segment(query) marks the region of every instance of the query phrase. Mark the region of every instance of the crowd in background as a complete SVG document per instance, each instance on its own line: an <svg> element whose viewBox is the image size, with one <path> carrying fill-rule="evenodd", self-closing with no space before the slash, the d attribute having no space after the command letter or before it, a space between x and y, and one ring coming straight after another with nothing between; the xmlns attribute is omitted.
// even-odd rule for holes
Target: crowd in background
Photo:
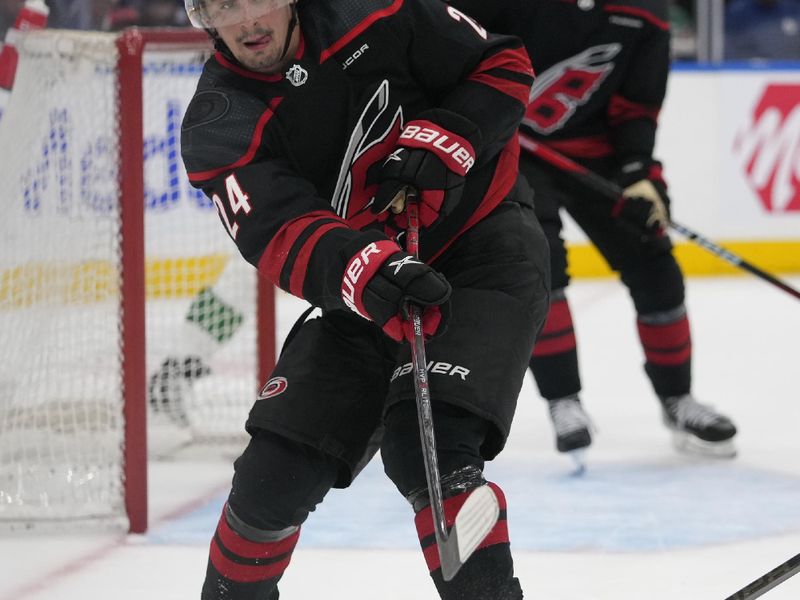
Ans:
<svg viewBox="0 0 800 600"><path fill-rule="evenodd" d="M189 24L182 0L44 0L50 10L48 18L48 27L55 28L103 31L116 31L132 25L146 27L181 27ZM16 16L25 0L0 0L0 41L4 38L7 29L13 24Z"/></svg>
<svg viewBox="0 0 800 600"><path fill-rule="evenodd" d="M800 0L724 0L724 54L726 59L733 60L765 59L770 60L800 60ZM673 38L673 53L676 59L696 59L696 7L698 2L708 2L708 0L670 0L670 16Z"/></svg>
<svg viewBox="0 0 800 600"><path fill-rule="evenodd" d="M800 59L800 0L725 0L725 57L732 60L755 59ZM188 22L182 0L45 0L50 9L48 26L55 28L112 31L135 25L144 27L187 26ZM696 3L709 0L670 0L670 17L673 33L673 52L676 59L694 59L696 55ZM0 41L4 38L6 31L12 24L25 0L0 0Z"/></svg>

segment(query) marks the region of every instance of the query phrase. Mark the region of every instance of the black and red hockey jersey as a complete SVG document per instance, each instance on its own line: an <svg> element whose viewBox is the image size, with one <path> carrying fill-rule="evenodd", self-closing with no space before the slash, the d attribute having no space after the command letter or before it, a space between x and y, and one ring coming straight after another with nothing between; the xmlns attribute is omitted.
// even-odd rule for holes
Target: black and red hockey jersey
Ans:
<svg viewBox="0 0 800 600"><path fill-rule="evenodd" d="M518 36L523 39L537 76L521 131L523 147L526 135L537 141L546 138L548 146L577 159L602 157L615 154L619 163L652 156L659 112L665 96L670 60L670 37L667 0L483 0L450 0L450 4L471 15L489 30Z"/></svg>
<svg viewBox="0 0 800 600"><path fill-rule="evenodd" d="M373 175L392 151L405 122L432 108L446 109L468 120L480 129L475 165L470 170L461 200L446 217L421 233L421 257L429 261L441 253L455 238L493 210L516 186L519 147L516 132L524 112L533 78L528 56L517 38L489 34L465 14L437 0L299 0L300 47L284 73L269 75L246 70L224 51L208 60L182 126L182 153L190 180L213 200L228 231L244 257L280 288L325 308L344 308L340 293L343 270L350 257L368 243L398 233L376 219L367 206L377 188Z"/></svg>

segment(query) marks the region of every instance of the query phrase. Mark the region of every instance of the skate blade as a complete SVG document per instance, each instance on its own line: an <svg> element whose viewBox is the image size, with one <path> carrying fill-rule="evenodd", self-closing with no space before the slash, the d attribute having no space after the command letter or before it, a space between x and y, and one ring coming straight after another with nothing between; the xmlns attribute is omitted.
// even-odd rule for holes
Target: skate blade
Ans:
<svg viewBox="0 0 800 600"><path fill-rule="evenodd" d="M726 440L719 442L709 442L702 440L687 432L679 431L674 431L672 439L674 448L682 453L690 455L723 459L730 459L736 457L737 450L732 440Z"/></svg>
<svg viewBox="0 0 800 600"><path fill-rule="evenodd" d="M572 450L567 453L573 463L574 469L570 474L571 477L581 477L586 473L587 465L586 457L587 453L585 448L579 448L581 449Z"/></svg>

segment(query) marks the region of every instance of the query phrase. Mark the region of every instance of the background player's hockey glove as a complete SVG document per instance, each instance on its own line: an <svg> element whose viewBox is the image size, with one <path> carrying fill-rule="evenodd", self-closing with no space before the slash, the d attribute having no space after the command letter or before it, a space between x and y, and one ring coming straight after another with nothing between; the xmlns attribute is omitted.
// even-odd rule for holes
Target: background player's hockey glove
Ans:
<svg viewBox="0 0 800 600"><path fill-rule="evenodd" d="M618 201L613 210L614 215L632 224L645 234L654 235L663 235L670 221L670 201L667 191L667 185L663 178L661 163L651 159L630 161L621 167L615 179L624 191L624 196Z"/></svg>
<svg viewBox="0 0 800 600"><path fill-rule="evenodd" d="M420 222L423 227L428 227L438 220L441 215L446 215L460 199L463 191L465 177L476 161L476 146L480 140L480 130L469 120L455 113L441 109L434 109L421 113L418 119L408 122L399 137L396 148L383 162L378 177L379 187L374 199L371 210L375 213L390 211L399 216L394 219L395 224L402 229L408 227L404 212L405 188L412 187L417 190L420 201Z"/></svg>
<svg viewBox="0 0 800 600"><path fill-rule="evenodd" d="M440 273L401 250L395 242L388 240L380 240L366 245L347 262L342 282L342 297L346 305L358 314L380 325L385 333L396 341L411 340L412 335L405 317L405 306L409 301L423 308L423 333L427 338L442 333L449 312L447 302L451 293L451 286Z"/></svg>

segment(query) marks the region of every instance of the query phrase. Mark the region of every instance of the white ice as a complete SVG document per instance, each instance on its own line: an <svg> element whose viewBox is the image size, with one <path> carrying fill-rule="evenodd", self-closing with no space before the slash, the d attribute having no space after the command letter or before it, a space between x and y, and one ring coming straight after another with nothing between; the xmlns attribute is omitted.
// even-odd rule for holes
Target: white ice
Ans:
<svg viewBox="0 0 800 600"><path fill-rule="evenodd" d="M643 374L630 302L622 286L613 280L576 281L569 289L582 360L583 400L597 428L586 475L570 478L571 462L555 451L546 411L528 374L520 399L514 427L505 452L487 467L487 474L505 489L515 566L527 598L554 600L722 600L800 550L800 303L782 291L753 277L689 279L687 294L695 349L694 390L698 398L731 415L739 426L739 456L731 461L688 458L673 451L654 397ZM145 536L98 533L67 534L17 533L0 535L0 600L197 600L216 511L231 478L231 456L215 460L153 461L150 472L150 532ZM437 598L418 549L408 509L374 461L349 490L336 490L308 520L292 562L281 584L281 599L430 600ZM800 599L800 574L764 596L765 600ZM281 333L285 333L302 305L284 296L279 303ZM800 277L787 278L800 288Z"/></svg>

